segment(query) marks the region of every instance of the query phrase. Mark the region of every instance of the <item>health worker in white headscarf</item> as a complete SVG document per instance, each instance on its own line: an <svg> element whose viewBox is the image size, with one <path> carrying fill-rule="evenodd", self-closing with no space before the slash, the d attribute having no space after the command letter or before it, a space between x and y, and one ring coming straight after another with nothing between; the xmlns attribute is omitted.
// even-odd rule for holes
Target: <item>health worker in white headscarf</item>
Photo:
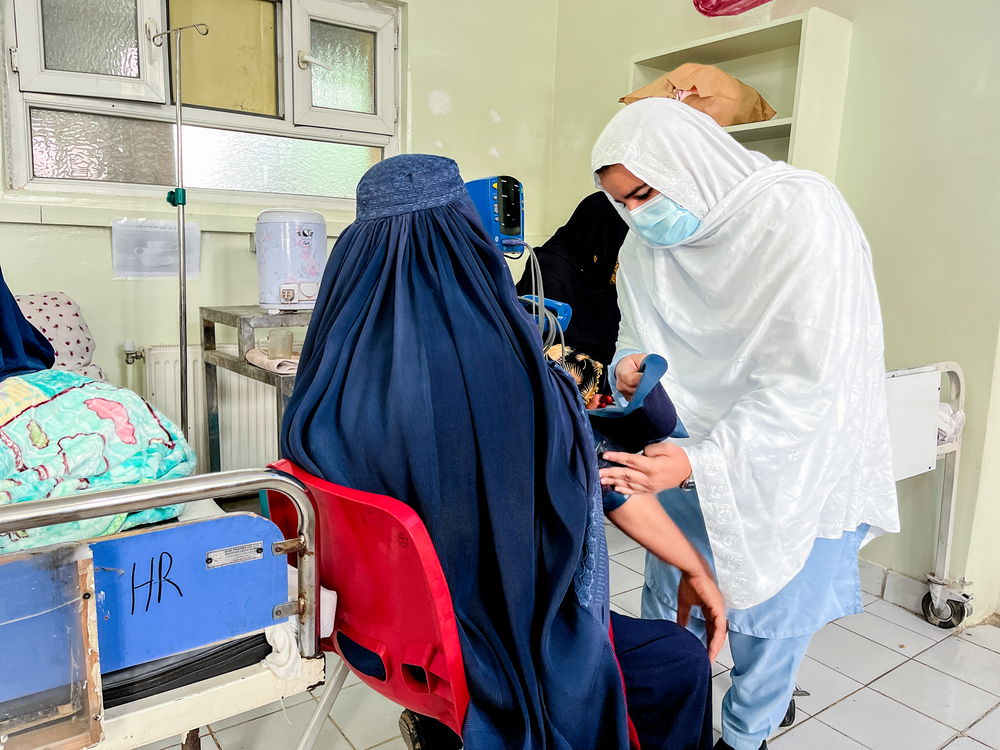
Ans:
<svg viewBox="0 0 1000 750"><path fill-rule="evenodd" d="M628 399L638 381L638 368L646 353L661 354L670 366L662 382L691 438L652 445L641 455L607 454L623 467L602 470L602 481L623 493L656 492L670 515L713 566L728 607L734 682L723 703L723 736L716 748L759 750L776 727L793 718L795 674L812 634L833 619L861 611L857 553L866 536L899 530L886 407L882 325L868 244L853 214L836 188L825 178L747 150L707 116L677 101L650 98L630 105L613 118L592 150L595 179L631 227L620 254L618 288L622 319L611 374L620 395ZM649 556L642 605L642 617L675 618L679 572Z"/></svg>

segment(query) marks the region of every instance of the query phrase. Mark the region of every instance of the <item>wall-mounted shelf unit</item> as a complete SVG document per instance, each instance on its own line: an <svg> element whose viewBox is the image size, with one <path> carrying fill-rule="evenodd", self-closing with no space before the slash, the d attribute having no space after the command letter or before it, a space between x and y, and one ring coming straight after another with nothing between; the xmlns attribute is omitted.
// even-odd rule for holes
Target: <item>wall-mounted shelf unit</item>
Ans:
<svg viewBox="0 0 1000 750"><path fill-rule="evenodd" d="M716 65L759 91L778 113L772 120L727 128L735 138L748 147L796 166L820 172L831 179L835 178L844 100L846 92L852 28L850 22L823 9L813 8L802 14L660 51L638 55L633 58L630 81L632 91L686 62Z"/></svg>

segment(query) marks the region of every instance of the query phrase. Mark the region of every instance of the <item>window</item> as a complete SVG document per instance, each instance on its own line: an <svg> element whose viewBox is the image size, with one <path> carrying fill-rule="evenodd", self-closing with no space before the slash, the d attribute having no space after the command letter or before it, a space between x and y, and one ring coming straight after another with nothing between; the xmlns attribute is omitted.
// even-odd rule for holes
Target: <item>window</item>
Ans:
<svg viewBox="0 0 1000 750"><path fill-rule="evenodd" d="M59 190L86 185L90 191L162 194L161 188L175 185L175 149L173 49L152 44L153 36L166 28L205 22L210 27L207 37L184 31L182 43L184 186L216 191L215 196L267 193L352 199L358 179L374 163L399 149L398 9L384 3L347 0L96 0L3 0L7 15L5 47L10 51L8 78L8 154L13 188Z"/></svg>

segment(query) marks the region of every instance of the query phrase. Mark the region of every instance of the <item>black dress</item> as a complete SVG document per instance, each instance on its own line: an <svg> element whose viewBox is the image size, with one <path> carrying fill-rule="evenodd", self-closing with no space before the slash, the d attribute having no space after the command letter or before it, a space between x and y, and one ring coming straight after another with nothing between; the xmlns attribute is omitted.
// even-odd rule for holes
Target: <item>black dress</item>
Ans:
<svg viewBox="0 0 1000 750"><path fill-rule="evenodd" d="M565 334L566 344L605 365L609 365L614 355L620 319L615 282L619 251L629 228L604 193L596 192L581 201L566 224L558 230L549 241L535 250L541 269L545 297L571 305L573 314ZM530 269L526 269L516 287L520 295L533 293Z"/></svg>

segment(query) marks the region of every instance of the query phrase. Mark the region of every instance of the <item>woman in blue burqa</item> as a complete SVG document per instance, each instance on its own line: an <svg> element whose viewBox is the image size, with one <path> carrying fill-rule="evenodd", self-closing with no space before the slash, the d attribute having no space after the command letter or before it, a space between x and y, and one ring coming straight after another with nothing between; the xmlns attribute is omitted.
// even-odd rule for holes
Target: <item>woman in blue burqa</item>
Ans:
<svg viewBox="0 0 1000 750"><path fill-rule="evenodd" d="M454 161L435 156L401 155L379 163L362 178L357 191L357 220L340 235L328 262L282 429L283 455L307 471L341 485L398 498L413 507L425 523L442 565L454 601L471 699L461 738L468 750L615 750L629 747L629 717L644 749L682 750L711 747L710 664L704 645L673 623L631 619L609 612L607 549L593 439L575 382L543 356L538 330L520 304L504 258L486 236ZM721 598L707 569L682 537L668 558L691 554L687 584L692 600L721 612ZM625 502L635 529L669 522L652 495Z"/></svg>

